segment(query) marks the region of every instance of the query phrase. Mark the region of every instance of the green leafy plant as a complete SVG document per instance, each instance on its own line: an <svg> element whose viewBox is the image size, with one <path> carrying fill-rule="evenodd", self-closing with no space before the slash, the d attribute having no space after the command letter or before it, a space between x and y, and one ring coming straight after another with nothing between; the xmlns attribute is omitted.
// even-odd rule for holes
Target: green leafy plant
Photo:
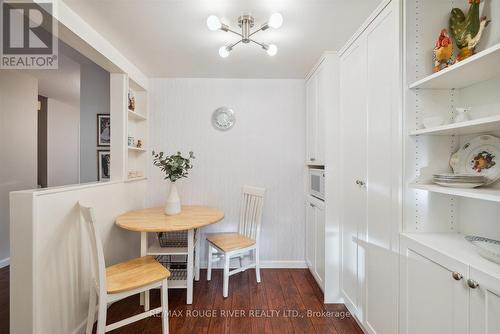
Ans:
<svg viewBox="0 0 500 334"><path fill-rule="evenodd" d="M192 160L195 159L193 152L189 152L189 156L186 158L183 157L179 151L173 155L167 156L162 152L157 153L154 151L152 152L153 158L153 164L161 169L166 175L164 179L168 179L172 182L176 182L180 178L188 178L188 171L193 168Z"/></svg>

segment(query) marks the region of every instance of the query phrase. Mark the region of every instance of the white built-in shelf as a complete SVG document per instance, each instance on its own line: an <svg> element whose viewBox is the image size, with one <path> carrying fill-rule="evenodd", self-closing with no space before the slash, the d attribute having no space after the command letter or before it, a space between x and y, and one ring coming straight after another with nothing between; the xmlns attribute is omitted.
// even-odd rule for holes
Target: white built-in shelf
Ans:
<svg viewBox="0 0 500 334"><path fill-rule="evenodd" d="M459 233L402 233L401 237L417 243L460 262L471 266L478 270L496 278L500 278L500 265L485 259L478 254L475 248L471 243L464 239L464 235Z"/></svg>
<svg viewBox="0 0 500 334"><path fill-rule="evenodd" d="M131 146L128 146L128 150L141 152L145 152L148 150L144 148L139 148Z"/></svg>
<svg viewBox="0 0 500 334"><path fill-rule="evenodd" d="M142 121L147 120L147 117L135 111L129 110L128 109L128 114L129 118L138 121Z"/></svg>
<svg viewBox="0 0 500 334"><path fill-rule="evenodd" d="M411 132L410 135L439 135L443 136L454 135L464 135L488 132L496 131L500 131L500 115L496 115L489 117L481 118L463 122L445 125L427 129L422 129L416 130Z"/></svg>
<svg viewBox="0 0 500 334"><path fill-rule="evenodd" d="M169 278L168 281L168 288L171 289L183 289L187 288L187 281L185 280L176 280Z"/></svg>
<svg viewBox="0 0 500 334"><path fill-rule="evenodd" d="M496 202L500 202L500 189L497 189L489 187L482 187L470 189L460 188L453 188L440 186L436 184L425 184L411 183L408 187L412 189L423 190L436 193L451 195L482 200L492 201Z"/></svg>
<svg viewBox="0 0 500 334"><path fill-rule="evenodd" d="M441 71L428 76L410 85L409 89L442 89L463 88L500 76L500 43L495 45Z"/></svg>
<svg viewBox="0 0 500 334"><path fill-rule="evenodd" d="M147 251L147 255L156 255L154 256L161 255L187 255L188 251L187 247L161 247L157 239L155 239L153 243L149 246Z"/></svg>

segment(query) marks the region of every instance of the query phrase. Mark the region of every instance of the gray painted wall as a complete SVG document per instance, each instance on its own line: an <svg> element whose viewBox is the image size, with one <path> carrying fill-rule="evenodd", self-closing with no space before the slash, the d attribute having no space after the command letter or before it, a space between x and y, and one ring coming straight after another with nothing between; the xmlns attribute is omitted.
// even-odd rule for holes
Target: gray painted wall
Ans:
<svg viewBox="0 0 500 334"><path fill-rule="evenodd" d="M0 72L0 192L0 268L7 265L10 252L9 247L9 192L36 188L37 182L37 109L38 83L36 79L19 71L5 70Z"/></svg>
<svg viewBox="0 0 500 334"><path fill-rule="evenodd" d="M95 64L85 64L81 66L80 101L80 183L93 182L97 181L97 149L109 149L109 147L97 147L97 114L109 114L110 110L110 74Z"/></svg>

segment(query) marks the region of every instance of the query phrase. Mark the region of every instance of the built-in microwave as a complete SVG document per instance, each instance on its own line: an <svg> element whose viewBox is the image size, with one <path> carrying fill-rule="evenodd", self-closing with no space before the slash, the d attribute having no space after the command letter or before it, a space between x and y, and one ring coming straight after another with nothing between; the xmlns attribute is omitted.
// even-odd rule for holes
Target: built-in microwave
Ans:
<svg viewBox="0 0 500 334"><path fill-rule="evenodd" d="M325 172L323 169L319 169L311 168L309 171L308 185L309 189L309 194L319 199L324 200L325 200Z"/></svg>

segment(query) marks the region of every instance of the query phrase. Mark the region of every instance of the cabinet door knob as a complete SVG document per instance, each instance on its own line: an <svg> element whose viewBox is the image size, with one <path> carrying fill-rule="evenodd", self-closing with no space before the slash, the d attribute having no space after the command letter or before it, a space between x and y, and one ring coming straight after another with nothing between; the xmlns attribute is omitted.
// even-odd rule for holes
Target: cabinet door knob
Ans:
<svg viewBox="0 0 500 334"><path fill-rule="evenodd" d="M365 182L360 180L356 180L356 184L360 186L364 186L365 184Z"/></svg>
<svg viewBox="0 0 500 334"><path fill-rule="evenodd" d="M468 286L472 289L475 289L479 287L479 283L471 279L468 279L467 282Z"/></svg>
<svg viewBox="0 0 500 334"><path fill-rule="evenodd" d="M315 205L311 203L310 204L311 207L315 207Z"/></svg>
<svg viewBox="0 0 500 334"><path fill-rule="evenodd" d="M317 159L313 158L310 158L311 161L315 161Z"/></svg>
<svg viewBox="0 0 500 334"><path fill-rule="evenodd" d="M460 281L463 277L463 275L457 272L454 272L453 271L452 276L455 280Z"/></svg>

